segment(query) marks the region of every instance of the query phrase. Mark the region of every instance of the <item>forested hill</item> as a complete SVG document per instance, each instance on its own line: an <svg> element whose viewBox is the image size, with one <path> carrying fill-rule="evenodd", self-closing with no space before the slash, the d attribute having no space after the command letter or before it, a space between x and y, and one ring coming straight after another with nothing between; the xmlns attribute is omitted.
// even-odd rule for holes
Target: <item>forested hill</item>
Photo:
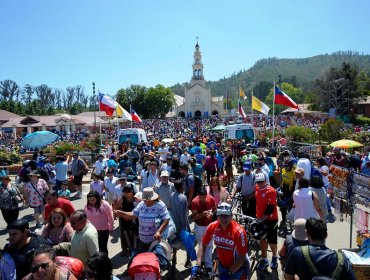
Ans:
<svg viewBox="0 0 370 280"><path fill-rule="evenodd" d="M303 88L303 90L309 90L312 81L323 76L331 67L337 68L341 66L343 62L358 66L359 70L363 70L370 74L370 55L364 55L351 51L339 52L331 54L319 55L307 58L285 59L272 58L262 59L258 61L250 69L233 74L228 78L224 78L217 81L209 81L207 83L211 90L213 96L226 96L227 91L229 94L229 98L237 99L239 85L241 85L246 93L257 88L261 82L266 82L271 83L271 88L274 80L277 81L280 74L282 80L294 84ZM188 82L181 84L177 84L171 87L174 93L179 95L184 96L184 87L188 85ZM206 78L207 73L204 73Z"/></svg>

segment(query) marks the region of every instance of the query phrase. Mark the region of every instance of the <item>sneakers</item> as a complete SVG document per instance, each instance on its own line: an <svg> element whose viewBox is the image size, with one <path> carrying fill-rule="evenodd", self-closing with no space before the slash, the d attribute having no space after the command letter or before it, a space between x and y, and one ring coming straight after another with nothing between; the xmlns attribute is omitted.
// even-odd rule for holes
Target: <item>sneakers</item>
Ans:
<svg viewBox="0 0 370 280"><path fill-rule="evenodd" d="M277 256L273 256L271 262L270 266L272 270L273 269L277 269L278 267L278 258Z"/></svg>
<svg viewBox="0 0 370 280"><path fill-rule="evenodd" d="M336 219L335 215L331 212L330 212L326 218L326 221L329 223L334 223Z"/></svg>
<svg viewBox="0 0 370 280"><path fill-rule="evenodd" d="M263 259L258 263L257 268L259 270L266 270L268 268L269 264L269 263L268 259Z"/></svg>

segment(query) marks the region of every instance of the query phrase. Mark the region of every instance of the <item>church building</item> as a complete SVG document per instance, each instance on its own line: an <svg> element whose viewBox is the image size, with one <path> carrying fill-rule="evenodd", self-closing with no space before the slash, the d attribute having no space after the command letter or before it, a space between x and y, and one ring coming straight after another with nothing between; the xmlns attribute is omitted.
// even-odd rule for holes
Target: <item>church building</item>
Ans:
<svg viewBox="0 0 370 280"><path fill-rule="evenodd" d="M176 116L181 117L191 118L195 117L198 118L207 117L211 115L217 115L221 116L221 117L225 115L225 111L223 107L223 96L219 97L212 97L211 93L210 88L206 86L206 81L203 74L203 65L201 59L202 58L198 41L195 47L194 57L194 61L192 67L192 77L190 83L190 87L185 89L185 94L184 103L176 108Z"/></svg>

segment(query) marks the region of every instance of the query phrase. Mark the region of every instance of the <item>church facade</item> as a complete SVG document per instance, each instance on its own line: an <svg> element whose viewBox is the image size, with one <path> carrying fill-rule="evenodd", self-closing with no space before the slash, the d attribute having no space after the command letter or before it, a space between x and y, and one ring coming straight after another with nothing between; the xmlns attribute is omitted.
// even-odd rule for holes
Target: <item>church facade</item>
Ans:
<svg viewBox="0 0 370 280"><path fill-rule="evenodd" d="M192 67L192 77L190 83L190 87L185 89L185 94L184 103L176 108L176 116L186 118L191 118L195 117L198 118L207 117L211 115L225 116L225 111L223 107L223 96L219 97L212 97L212 95L209 87L206 86L206 82L204 78L203 71L203 65L201 59L202 58L198 41L195 47L194 57L194 61Z"/></svg>

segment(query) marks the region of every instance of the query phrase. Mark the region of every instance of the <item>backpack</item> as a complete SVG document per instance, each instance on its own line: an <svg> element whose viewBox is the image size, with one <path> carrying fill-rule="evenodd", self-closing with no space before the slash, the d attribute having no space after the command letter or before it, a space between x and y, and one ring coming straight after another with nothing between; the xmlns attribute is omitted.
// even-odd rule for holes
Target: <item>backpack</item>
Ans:
<svg viewBox="0 0 370 280"><path fill-rule="evenodd" d="M321 274L316 268L311 258L309 250L309 245L305 245L300 247L302 253L309 271L310 271L312 277L317 276L322 276L322 272ZM340 278L344 264L344 258L342 253L338 252L336 252L337 256L337 264L334 270L328 276L333 279L340 279Z"/></svg>
<svg viewBox="0 0 370 280"><path fill-rule="evenodd" d="M84 265L82 261L78 259L72 257L62 256L56 256L55 261L56 265L60 268L62 268L62 271L67 272L67 276L68 278L70 273L71 273L78 279L84 279Z"/></svg>

